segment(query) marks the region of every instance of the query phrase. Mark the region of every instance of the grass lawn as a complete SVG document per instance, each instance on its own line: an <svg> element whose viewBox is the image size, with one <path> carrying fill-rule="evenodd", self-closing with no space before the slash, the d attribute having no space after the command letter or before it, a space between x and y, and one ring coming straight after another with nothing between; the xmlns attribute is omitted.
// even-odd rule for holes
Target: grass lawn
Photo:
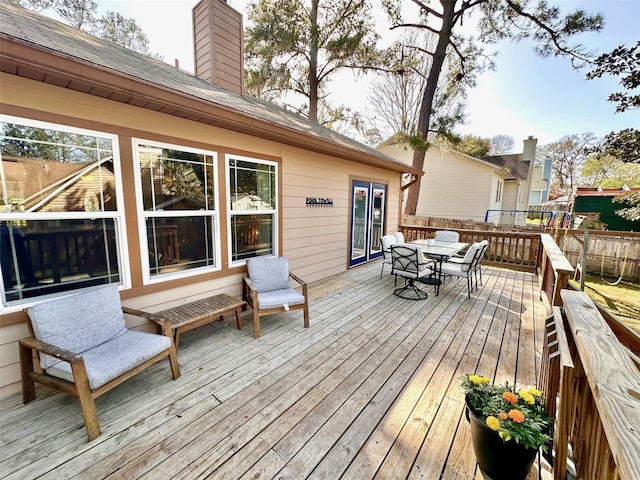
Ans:
<svg viewBox="0 0 640 480"><path fill-rule="evenodd" d="M608 310L633 329L640 334L640 284L622 281L616 285L609 285L618 279L607 278L603 278L598 275L587 274L585 280L585 291L593 300L607 307ZM572 282L578 287L579 287L579 282Z"/></svg>

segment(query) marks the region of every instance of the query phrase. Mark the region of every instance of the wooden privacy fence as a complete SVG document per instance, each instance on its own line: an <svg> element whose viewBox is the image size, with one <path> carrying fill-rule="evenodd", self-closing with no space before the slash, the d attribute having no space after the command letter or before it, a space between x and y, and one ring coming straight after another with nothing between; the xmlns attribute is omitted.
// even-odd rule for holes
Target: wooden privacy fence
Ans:
<svg viewBox="0 0 640 480"><path fill-rule="evenodd" d="M582 265L582 271L597 275L615 278L622 277L625 281L640 282L640 233L632 232L588 231L587 254L586 270ZM583 250L584 230L558 230L556 239L570 263L575 266L582 262Z"/></svg>
<svg viewBox="0 0 640 480"><path fill-rule="evenodd" d="M576 478L637 480L640 476L640 371L632 358L633 353L637 356L640 343L636 340L632 346L635 352L626 350L599 312L592 300L584 292L564 290L561 293L563 309L555 308L553 317L547 321L548 337L544 345L543 360L539 384L545 392L550 415L555 418L553 433L555 455L553 459L554 479L561 480L567 478L567 458L570 444Z"/></svg>
<svg viewBox="0 0 640 480"><path fill-rule="evenodd" d="M403 215L401 221L401 225L414 226L428 226L440 229L447 229L458 230L462 229L469 230L498 231L512 232L515 231L540 231L545 229L539 225L525 225L521 226L496 224L493 222L484 222L468 219L456 219L437 217L410 215Z"/></svg>
<svg viewBox="0 0 640 480"><path fill-rule="evenodd" d="M538 254L540 246L540 233L508 232L481 230L470 230L447 228L459 232L461 242L471 243L487 239L489 244L484 263L490 265L499 266L531 272L535 272L538 259ZM405 241L410 241L432 237L435 231L442 228L402 225L401 229L405 236Z"/></svg>

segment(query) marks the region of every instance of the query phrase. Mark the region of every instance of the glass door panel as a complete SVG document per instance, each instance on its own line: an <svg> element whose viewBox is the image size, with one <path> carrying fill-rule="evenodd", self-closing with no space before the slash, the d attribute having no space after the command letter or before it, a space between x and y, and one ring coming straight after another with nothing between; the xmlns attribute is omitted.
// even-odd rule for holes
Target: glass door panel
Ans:
<svg viewBox="0 0 640 480"><path fill-rule="evenodd" d="M370 249L371 256L381 253L381 242L380 240L384 230L386 197L386 187L378 185L373 185L373 191L371 215L371 226Z"/></svg>
<svg viewBox="0 0 640 480"><path fill-rule="evenodd" d="M359 263L366 260L366 246L368 242L367 234L369 203L369 188L364 186L359 182L354 182L353 190L352 219L351 259L351 263ZM358 183L361 185L356 185Z"/></svg>
<svg viewBox="0 0 640 480"><path fill-rule="evenodd" d="M380 240L384 230L384 225L386 218L386 186L369 182L354 181L352 183L351 240L349 266L357 265L377 258L382 255Z"/></svg>

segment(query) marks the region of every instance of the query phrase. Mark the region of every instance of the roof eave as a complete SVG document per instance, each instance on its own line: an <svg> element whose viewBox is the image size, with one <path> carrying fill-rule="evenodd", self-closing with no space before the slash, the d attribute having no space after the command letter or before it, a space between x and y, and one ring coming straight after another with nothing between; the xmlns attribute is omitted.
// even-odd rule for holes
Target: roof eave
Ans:
<svg viewBox="0 0 640 480"><path fill-rule="evenodd" d="M135 77L97 65L79 58L41 47L4 34L0 34L0 63L2 71L50 84L172 115L304 149L400 173L423 175L423 172L407 165L371 155L363 151L337 144L309 134L263 120L215 103Z"/></svg>

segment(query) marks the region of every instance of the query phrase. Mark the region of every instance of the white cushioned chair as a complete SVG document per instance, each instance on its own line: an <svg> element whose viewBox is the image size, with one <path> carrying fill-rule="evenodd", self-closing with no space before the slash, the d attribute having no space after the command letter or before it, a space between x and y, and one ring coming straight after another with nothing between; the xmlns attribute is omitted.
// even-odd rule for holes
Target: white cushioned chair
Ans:
<svg viewBox="0 0 640 480"><path fill-rule="evenodd" d="M474 287L474 278L476 263L477 262L480 248L480 242L471 245L466 252L465 255L461 261L446 261L441 264L441 274L465 278L467 279L468 298L470 298L470 294Z"/></svg>
<svg viewBox="0 0 640 480"><path fill-rule="evenodd" d="M21 365L23 400L25 404L35 399L35 381L78 397L84 418L89 441L101 435L94 399L145 368L164 358L169 358L173 379L180 377L179 367L170 327L163 329L164 335L127 330L123 312L136 315L140 312L122 306L116 284L110 284L38 304L27 310L33 336L19 341ZM39 352L41 372L34 371L33 351Z"/></svg>
<svg viewBox="0 0 640 480"><path fill-rule="evenodd" d="M260 329L260 316L298 309L303 309L305 329L309 327L307 284L298 277L289 271L288 257L256 257L247 260L247 270L248 276L244 276L243 287L243 299L253 310L254 337L259 338L261 334ZM300 285L301 293L292 287L288 278L295 280Z"/></svg>
<svg viewBox="0 0 640 480"><path fill-rule="evenodd" d="M420 300L428 298L428 294L416 286L415 282L434 274L435 270L435 263L431 260L426 260L419 245L407 244L393 244L391 247L392 263L392 273L395 277L396 284L398 276L404 277L405 283L404 287L396 288L394 294L406 299Z"/></svg>
<svg viewBox="0 0 640 480"><path fill-rule="evenodd" d="M391 249L391 245L398 243L397 237L393 234L388 234L390 235L385 235L381 237L381 246L383 254L383 259L380 277L381 279L383 274L385 264L386 265L392 265Z"/></svg>
<svg viewBox="0 0 640 480"><path fill-rule="evenodd" d="M396 239L396 243L405 243L405 238L403 232L399 231L392 234L394 235Z"/></svg>
<svg viewBox="0 0 640 480"><path fill-rule="evenodd" d="M478 285L478 276L479 278L479 284L482 285L482 261L488 251L489 241L485 239L479 242L479 250L477 254L477 259L474 265L474 271L476 286ZM461 263L465 260L463 256L455 256L448 259L449 262L454 263Z"/></svg>

